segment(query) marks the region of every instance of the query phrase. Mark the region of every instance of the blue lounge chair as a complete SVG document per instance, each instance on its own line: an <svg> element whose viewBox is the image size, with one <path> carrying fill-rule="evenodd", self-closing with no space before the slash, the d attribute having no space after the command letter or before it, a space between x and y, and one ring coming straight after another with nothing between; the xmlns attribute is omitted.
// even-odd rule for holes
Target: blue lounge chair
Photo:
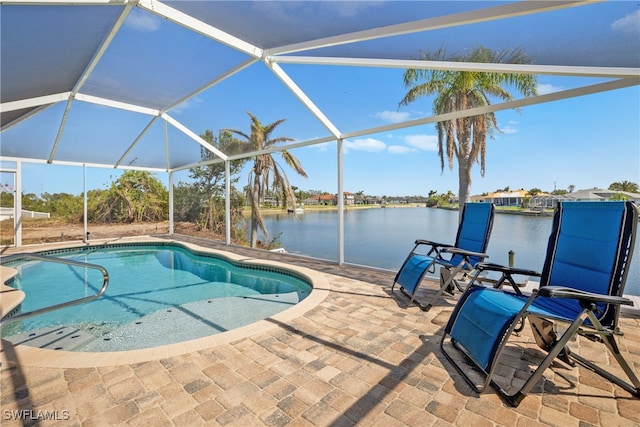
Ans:
<svg viewBox="0 0 640 427"><path fill-rule="evenodd" d="M481 393L491 384L510 405L517 406L525 396L540 380L544 371L557 357L573 364L578 362L636 396L640 396L640 381L618 349L614 336L619 335L618 320L621 305L633 305L632 301L622 296L633 250L638 217L638 210L632 202L562 202L557 205L539 287L529 296L510 291L482 286L472 282L459 300L445 328L440 346L446 356L476 392ZM548 352L532 374L529 356L524 369L530 376L526 379L519 373L514 375L519 386L515 392L495 377L496 367L500 364L518 370L512 366L515 359L507 354L516 347L507 346L510 335L528 318L537 343ZM617 376L570 350L567 344L577 334L604 343L617 361L630 382ZM475 267L478 273L487 269L500 271L506 274L519 274L521 270L481 263ZM552 328L539 327L560 324L567 327L558 338ZM471 371L479 371L479 377L472 378ZM500 369L503 375L509 369Z"/></svg>
<svg viewBox="0 0 640 427"><path fill-rule="evenodd" d="M457 280L460 272L471 272L477 263L487 258L486 251L492 229L495 212L494 204L487 203L467 203L464 208L456 237L455 244L451 245L420 239L416 240L414 246L396 275L391 290L393 292L395 285L399 283L401 291L410 298L409 305L415 301L415 292L427 272L434 273L437 265L449 270L449 275L441 276L440 287L436 293L426 305L415 302L425 311L432 307L445 291L452 293L456 287L461 288ZM427 250L426 254L417 252Z"/></svg>

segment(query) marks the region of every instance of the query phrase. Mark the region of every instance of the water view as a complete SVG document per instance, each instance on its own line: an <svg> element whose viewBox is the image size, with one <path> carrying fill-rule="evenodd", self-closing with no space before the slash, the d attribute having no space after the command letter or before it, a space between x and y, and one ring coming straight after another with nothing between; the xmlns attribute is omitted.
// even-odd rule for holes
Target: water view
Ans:
<svg viewBox="0 0 640 427"><path fill-rule="evenodd" d="M455 241L458 217L457 211L419 207L346 210L344 219L345 249L345 262L392 270L398 269L413 246L414 239L421 238L451 244ZM515 266L540 271L543 264L552 220L551 216L532 216L499 214L495 217L493 230L488 248L489 262L508 264L510 250L514 252ZM265 223L271 237L279 236L279 240L288 252L329 260L337 261L337 211L310 211L306 210L303 215L283 214L264 215ZM640 239L635 244L634 255L625 290L625 294L640 295Z"/></svg>

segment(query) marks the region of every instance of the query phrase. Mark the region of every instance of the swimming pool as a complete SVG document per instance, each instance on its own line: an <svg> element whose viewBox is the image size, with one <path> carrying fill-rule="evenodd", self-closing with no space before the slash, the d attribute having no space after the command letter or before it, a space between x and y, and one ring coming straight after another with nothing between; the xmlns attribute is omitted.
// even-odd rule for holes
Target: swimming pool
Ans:
<svg viewBox="0 0 640 427"><path fill-rule="evenodd" d="M53 349L92 352L133 350L175 343L211 335L237 328L271 316L295 305L310 294L312 287L304 276L296 272L270 266L239 263L210 254L198 253L174 243L101 245L84 248L72 248L40 253L104 266L109 273L109 286L105 294L95 301L55 311L14 322L3 328L2 337L14 343ZM101 286L103 278L99 271L54 263L16 259L2 264L7 267L15 268L19 273L7 284L24 291L27 296L21 305L20 311L26 312L96 293Z"/></svg>

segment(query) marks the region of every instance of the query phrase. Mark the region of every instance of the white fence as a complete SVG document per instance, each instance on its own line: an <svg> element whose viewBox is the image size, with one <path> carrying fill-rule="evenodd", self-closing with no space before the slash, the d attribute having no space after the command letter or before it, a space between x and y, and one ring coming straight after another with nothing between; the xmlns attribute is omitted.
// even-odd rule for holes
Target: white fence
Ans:
<svg viewBox="0 0 640 427"><path fill-rule="evenodd" d="M44 212L36 212L32 211L22 210L22 218L50 218L50 213ZM10 219L14 217L14 208L4 207L0 207L0 221Z"/></svg>

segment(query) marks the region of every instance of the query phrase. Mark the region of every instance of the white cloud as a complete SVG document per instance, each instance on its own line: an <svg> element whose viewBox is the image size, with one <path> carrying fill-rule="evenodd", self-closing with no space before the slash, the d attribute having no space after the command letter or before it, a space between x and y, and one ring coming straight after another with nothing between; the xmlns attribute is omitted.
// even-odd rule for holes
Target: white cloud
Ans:
<svg viewBox="0 0 640 427"><path fill-rule="evenodd" d="M538 84L537 87L537 94L542 95L557 92L563 90L563 88L558 86L555 86L551 84Z"/></svg>
<svg viewBox="0 0 640 427"><path fill-rule="evenodd" d="M410 146L418 149L424 151L438 151L437 136L433 135L421 134L417 134L415 135L409 135L404 138L405 142Z"/></svg>
<svg viewBox="0 0 640 427"><path fill-rule="evenodd" d="M634 12L627 15L623 18L616 20L611 26L612 30L616 31L629 32L636 32L640 30L640 9Z"/></svg>
<svg viewBox="0 0 640 427"><path fill-rule="evenodd" d="M183 112L192 108L202 103L202 100L198 98L194 98L187 100L171 109L171 113L174 114L179 115L183 113Z"/></svg>
<svg viewBox="0 0 640 427"><path fill-rule="evenodd" d="M326 2L324 5L328 7L335 12L337 12L339 16L348 17L356 16L360 14L369 9L382 5L385 2L379 1L370 1L366 2L356 1L335 1L333 2Z"/></svg>
<svg viewBox="0 0 640 427"><path fill-rule="evenodd" d="M153 32L159 29L160 25L160 19L149 13L138 10L133 10L129 15L126 21L126 25L131 28L135 30L146 32Z"/></svg>
<svg viewBox="0 0 640 427"><path fill-rule="evenodd" d="M410 147L398 145L392 145L387 148L388 152L392 154L405 154L410 152L414 152L417 150L415 149Z"/></svg>
<svg viewBox="0 0 640 427"><path fill-rule="evenodd" d="M518 121L510 120L505 127L500 127L500 130L502 134L514 134L518 132L517 126L519 123Z"/></svg>
<svg viewBox="0 0 640 427"><path fill-rule="evenodd" d="M350 150L362 151L371 152L377 152L385 150L386 146L382 141L372 138L367 138L363 139L357 139L353 141L344 141L343 147L345 151Z"/></svg>
<svg viewBox="0 0 640 427"><path fill-rule="evenodd" d="M311 148L321 152L326 152L336 144L333 142L325 142L327 143L322 143L316 144L309 146Z"/></svg>
<svg viewBox="0 0 640 427"><path fill-rule="evenodd" d="M397 123L409 120L411 114L407 112L389 111L383 111L375 114L375 117L381 119L386 122Z"/></svg>

